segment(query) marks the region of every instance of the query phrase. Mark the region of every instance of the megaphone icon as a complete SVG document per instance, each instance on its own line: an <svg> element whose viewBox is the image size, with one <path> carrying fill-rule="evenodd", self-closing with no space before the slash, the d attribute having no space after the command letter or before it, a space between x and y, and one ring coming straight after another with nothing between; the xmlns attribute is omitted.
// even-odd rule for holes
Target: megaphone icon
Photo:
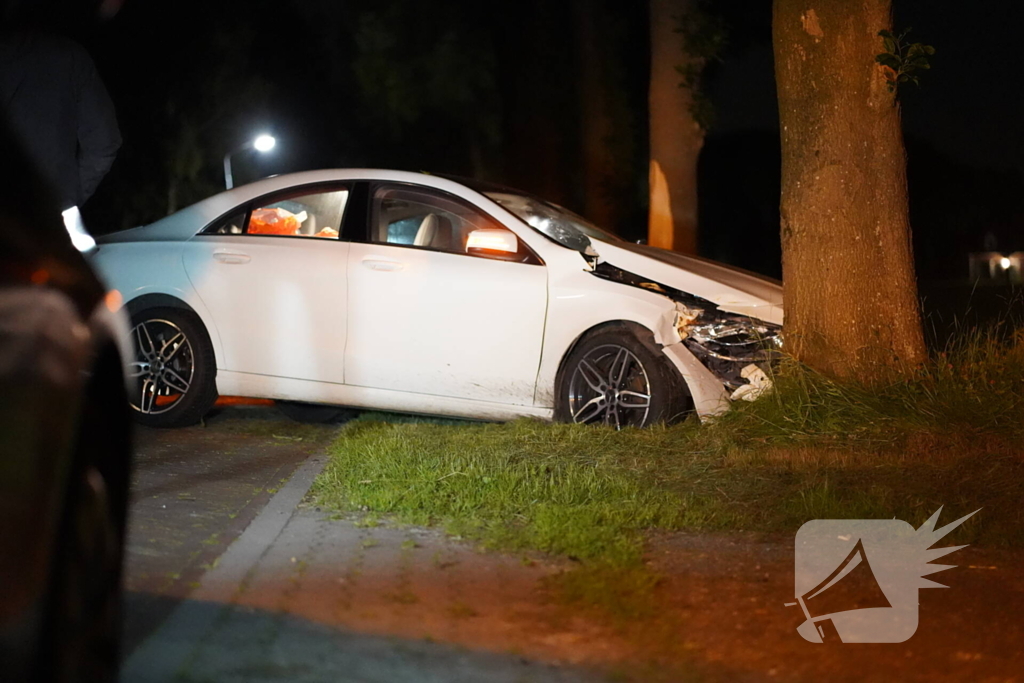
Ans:
<svg viewBox="0 0 1024 683"><path fill-rule="evenodd" d="M797 598L807 620L812 623L824 642L842 642L840 637L830 617L835 614L852 610L893 607L876 580L863 546L863 542L859 539L848 555L827 578Z"/></svg>

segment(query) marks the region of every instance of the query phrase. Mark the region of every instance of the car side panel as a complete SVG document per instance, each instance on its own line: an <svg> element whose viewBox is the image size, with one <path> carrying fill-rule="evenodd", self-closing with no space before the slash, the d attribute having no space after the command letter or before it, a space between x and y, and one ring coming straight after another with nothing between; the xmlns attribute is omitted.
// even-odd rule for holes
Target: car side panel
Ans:
<svg viewBox="0 0 1024 683"><path fill-rule="evenodd" d="M393 245L353 243L349 267L349 321L348 346L345 353L347 384L371 388L528 406L533 402L545 320L547 276L545 267Z"/></svg>
<svg viewBox="0 0 1024 683"><path fill-rule="evenodd" d="M339 383L344 382L344 355L346 331L346 271L350 244L338 240L244 235L240 236L198 236L184 245L183 258L190 281L217 321L224 355L218 358L218 368L231 371Z"/></svg>
<svg viewBox="0 0 1024 683"><path fill-rule="evenodd" d="M552 410L528 405L516 405L504 402L469 399L313 381L223 371L218 374L218 387L225 394L332 404L368 409L485 420L510 420L520 417L552 419Z"/></svg>
<svg viewBox="0 0 1024 683"><path fill-rule="evenodd" d="M195 311L203 323L210 337L218 367L222 367L224 353L218 328L210 312L190 281L184 268L182 257L184 242L157 242L104 243L92 258L92 264L108 287L118 290L125 304L148 294L164 294L182 301Z"/></svg>

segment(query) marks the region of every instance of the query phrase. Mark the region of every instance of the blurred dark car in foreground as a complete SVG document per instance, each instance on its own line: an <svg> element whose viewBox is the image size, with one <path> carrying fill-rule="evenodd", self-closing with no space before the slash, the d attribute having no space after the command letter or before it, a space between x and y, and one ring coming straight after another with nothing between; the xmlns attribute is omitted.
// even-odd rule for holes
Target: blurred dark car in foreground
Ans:
<svg viewBox="0 0 1024 683"><path fill-rule="evenodd" d="M60 210L50 203L5 130L0 129L0 156L4 161L0 182L0 681L104 681L116 677L121 573L129 480L130 432L123 364L127 327L116 292L107 292L76 248L62 222Z"/></svg>

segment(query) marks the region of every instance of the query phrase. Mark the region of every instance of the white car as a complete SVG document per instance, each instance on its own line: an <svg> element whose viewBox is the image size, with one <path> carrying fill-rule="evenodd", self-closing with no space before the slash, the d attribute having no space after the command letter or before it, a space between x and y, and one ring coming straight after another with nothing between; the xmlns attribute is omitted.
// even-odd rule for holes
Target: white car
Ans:
<svg viewBox="0 0 1024 683"><path fill-rule="evenodd" d="M344 168L272 177L216 195L152 224L101 238L93 261L110 286L119 290L131 315L137 351L133 405L139 422L156 426L185 425L199 420L219 394L491 420L527 416L625 427L673 420L694 411L703 417L726 409L731 398L753 398L770 383L764 372L777 344L783 313L779 283L715 263L620 240L556 205L508 188L417 173Z"/></svg>

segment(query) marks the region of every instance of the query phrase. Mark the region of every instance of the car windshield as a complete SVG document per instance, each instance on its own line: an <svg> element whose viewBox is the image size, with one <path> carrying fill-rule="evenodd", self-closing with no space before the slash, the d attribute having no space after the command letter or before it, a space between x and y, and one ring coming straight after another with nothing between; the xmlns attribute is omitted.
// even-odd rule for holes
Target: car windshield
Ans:
<svg viewBox="0 0 1024 683"><path fill-rule="evenodd" d="M590 238L605 241L621 241L617 237L590 223L583 218L559 206L542 201L529 196L505 192L485 192L488 197L521 219L533 228L559 244L584 253L590 246Z"/></svg>

